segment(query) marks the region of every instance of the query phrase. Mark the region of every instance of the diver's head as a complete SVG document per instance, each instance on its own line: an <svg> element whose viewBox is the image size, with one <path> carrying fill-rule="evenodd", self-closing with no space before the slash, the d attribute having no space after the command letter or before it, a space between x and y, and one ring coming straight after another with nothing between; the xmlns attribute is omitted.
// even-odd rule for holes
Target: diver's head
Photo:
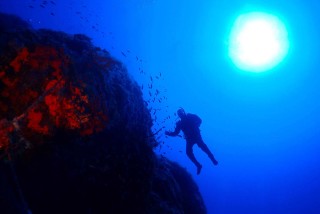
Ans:
<svg viewBox="0 0 320 214"><path fill-rule="evenodd" d="M186 114L183 108L179 108L177 112L178 116L181 118L185 117L186 115Z"/></svg>

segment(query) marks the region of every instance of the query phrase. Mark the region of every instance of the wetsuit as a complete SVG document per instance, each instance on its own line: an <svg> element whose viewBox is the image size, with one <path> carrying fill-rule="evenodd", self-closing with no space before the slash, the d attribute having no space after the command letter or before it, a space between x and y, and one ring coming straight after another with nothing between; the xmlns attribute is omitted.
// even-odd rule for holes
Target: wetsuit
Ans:
<svg viewBox="0 0 320 214"><path fill-rule="evenodd" d="M172 136L177 136L181 130L183 131L185 139L186 139L186 153L189 158L197 167L197 168L201 167L201 165L196 159L193 152L193 145L196 144L205 152L215 165L218 163L211 152L207 146L203 141L201 136L199 127L202 121L201 120L197 115L193 114L186 114L186 116L182 118L176 124L176 126L174 132L168 132L167 135Z"/></svg>

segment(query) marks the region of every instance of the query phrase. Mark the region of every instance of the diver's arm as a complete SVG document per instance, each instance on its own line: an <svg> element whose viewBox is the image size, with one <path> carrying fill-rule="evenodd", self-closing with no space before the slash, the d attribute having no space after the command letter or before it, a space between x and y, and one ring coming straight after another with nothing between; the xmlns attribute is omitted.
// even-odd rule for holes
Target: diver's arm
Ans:
<svg viewBox="0 0 320 214"><path fill-rule="evenodd" d="M177 136L181 130L181 126L180 122L181 121L177 122L175 129L173 132L167 131L165 133L166 135L171 136Z"/></svg>

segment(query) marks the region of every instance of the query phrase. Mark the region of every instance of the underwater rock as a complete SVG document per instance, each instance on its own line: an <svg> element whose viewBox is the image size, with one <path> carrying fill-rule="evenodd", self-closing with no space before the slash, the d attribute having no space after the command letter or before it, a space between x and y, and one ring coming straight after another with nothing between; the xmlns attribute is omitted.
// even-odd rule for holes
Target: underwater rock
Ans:
<svg viewBox="0 0 320 214"><path fill-rule="evenodd" d="M176 163L172 162L165 158L161 156L156 162L154 175L152 181L152 203L152 210L148 213L156 213L185 214L202 214L206 213L206 208L197 186L194 182L190 174L183 168Z"/></svg>
<svg viewBox="0 0 320 214"><path fill-rule="evenodd" d="M95 213L206 213L203 201L196 185L189 174L178 165L165 159L158 159L152 150L156 143L151 130L152 120L148 109L143 100L141 90L135 81L131 79L124 65L115 59L106 51L92 45L90 38L80 34L73 35L45 29L36 30L17 17L0 13L0 170L0 205L1 213L26 213L28 209L34 214Z"/></svg>

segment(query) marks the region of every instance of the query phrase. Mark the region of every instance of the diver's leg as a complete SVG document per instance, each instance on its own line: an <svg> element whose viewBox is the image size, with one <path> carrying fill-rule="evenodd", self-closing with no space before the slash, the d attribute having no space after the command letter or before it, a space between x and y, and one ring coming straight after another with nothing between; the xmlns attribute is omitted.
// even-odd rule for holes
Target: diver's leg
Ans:
<svg viewBox="0 0 320 214"><path fill-rule="evenodd" d="M207 145L202 141L204 140L199 140L197 143L197 144L199 147L201 149L206 153L213 163L215 165L219 164L218 163L218 161L217 161L212 153L209 149Z"/></svg>
<svg viewBox="0 0 320 214"><path fill-rule="evenodd" d="M202 166L196 159L193 152L193 148L192 148L194 144L193 144L189 142L187 142L186 147L186 153L190 160L196 165L197 169L197 174L200 174L202 167Z"/></svg>

